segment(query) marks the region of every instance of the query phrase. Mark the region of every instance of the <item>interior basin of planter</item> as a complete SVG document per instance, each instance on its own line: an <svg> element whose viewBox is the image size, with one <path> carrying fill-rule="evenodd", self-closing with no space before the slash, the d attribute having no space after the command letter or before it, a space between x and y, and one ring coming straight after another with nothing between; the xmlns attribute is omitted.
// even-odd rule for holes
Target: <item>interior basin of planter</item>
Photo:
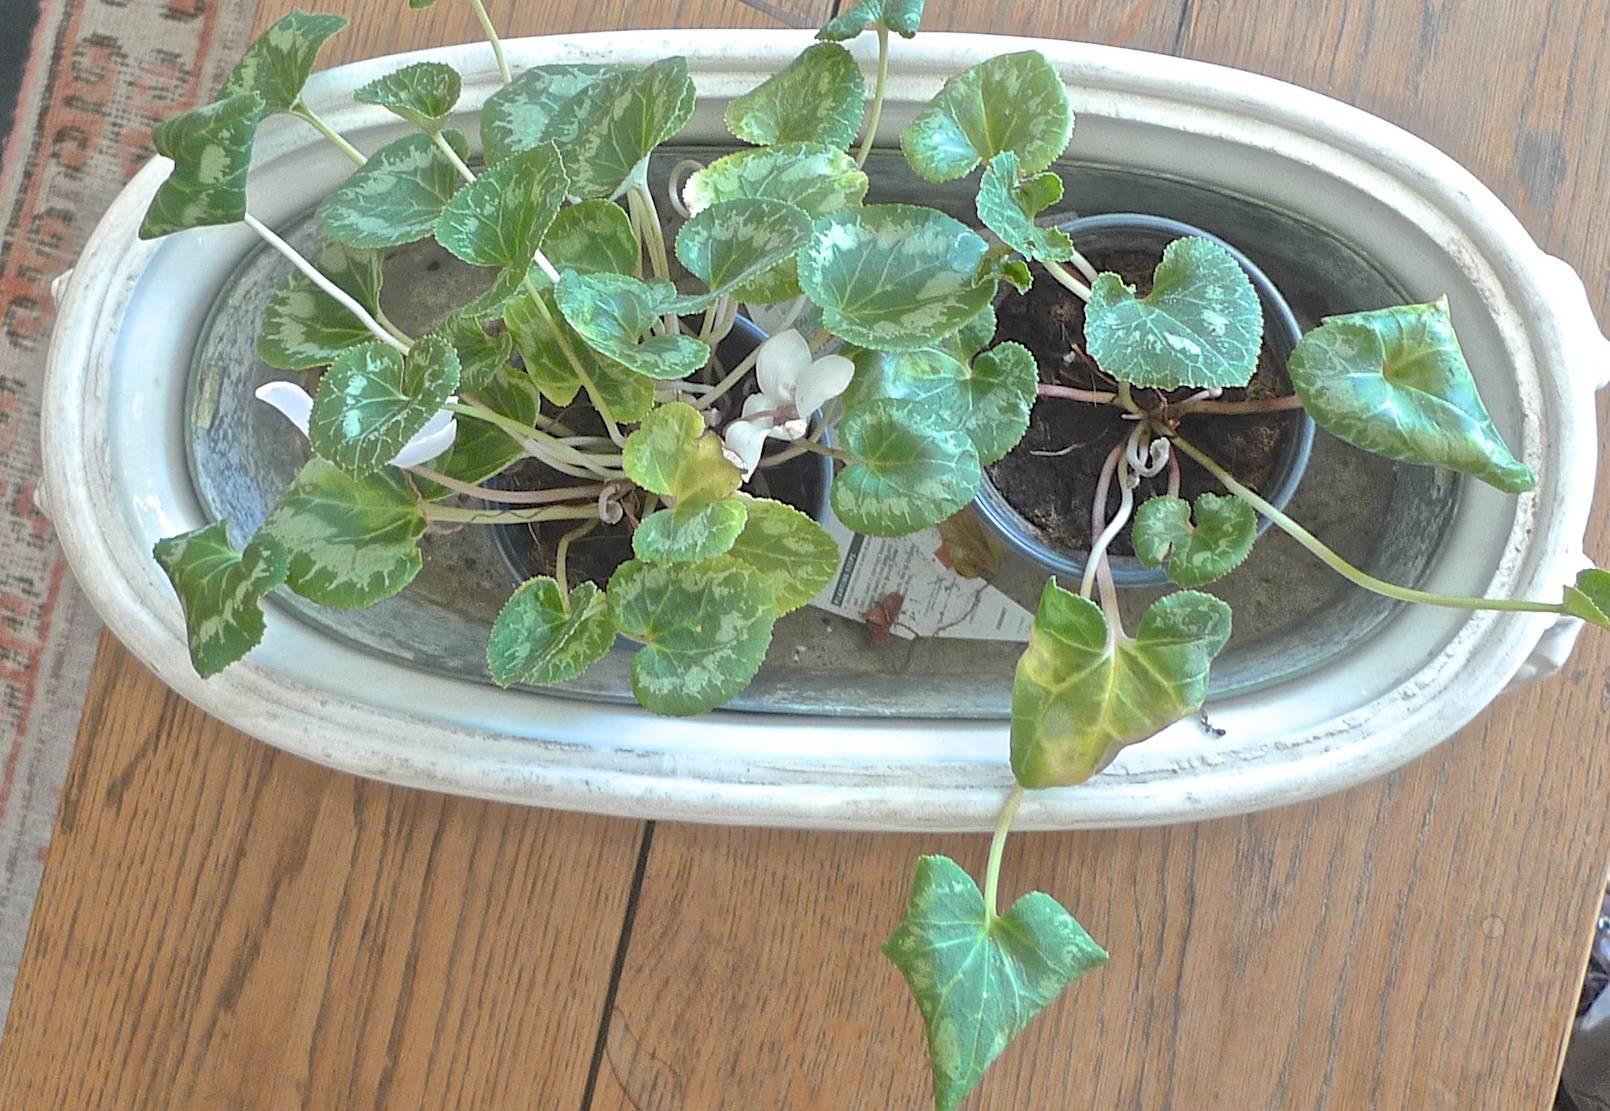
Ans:
<svg viewBox="0 0 1610 1111"><path fill-rule="evenodd" d="M938 638L899 640L874 649L862 624L808 606L779 621L766 664L734 708L783 713L992 718L1009 713L1011 674L1022 643ZM262 382L287 376L256 359L252 343L270 293L290 272L284 259L266 248L251 252L224 288L196 343L188 401L190 463L196 487L210 515L228 520L235 536L250 536L308 456L305 442L280 415L251 397ZM1121 210L1163 214L1211 230L1247 253L1284 292L1304 330L1326 315L1399 303L1406 292L1379 266L1329 231L1274 207L1172 176L1068 161L1057 167L1066 184L1065 207L1082 215ZM1214 669L1212 698L1279 682L1358 649L1391 613L1394 604L1346 584L1286 537L1270 532L1240 569L1211 588L1233 607L1235 633ZM404 593L368 610L337 612L281 591L276 599L304 621L375 654L434 671L484 680L486 631L515 584L488 528L434 530L425 542L424 570ZM1456 508L1459 486L1445 471L1392 464L1321 433L1290 512L1350 559L1388 581L1417 584L1434 558ZM389 317L414 335L481 289L489 272L468 267L428 241L389 251L384 299ZM927 203L975 223L971 182L935 186L915 178L899 153L877 152L869 162L870 200ZM584 676L557 689L582 698L629 701L632 646L622 641ZM993 582L1031 610L1044 582L1045 572L1009 551ZM655 156L650 179L663 197L665 172L680 157L710 160L731 148L675 147ZM321 232L309 212L280 229L307 254L316 248ZM1128 626L1167 587L1124 590Z"/></svg>

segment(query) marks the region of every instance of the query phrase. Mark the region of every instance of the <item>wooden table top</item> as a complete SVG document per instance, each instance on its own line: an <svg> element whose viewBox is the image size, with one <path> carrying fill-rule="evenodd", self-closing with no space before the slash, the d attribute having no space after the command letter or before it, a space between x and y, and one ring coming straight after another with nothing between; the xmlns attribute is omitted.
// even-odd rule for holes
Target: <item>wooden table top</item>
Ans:
<svg viewBox="0 0 1610 1111"><path fill-rule="evenodd" d="M977 874L988 838L837 835L647 824L473 802L368 783L281 754L203 716L108 640L100 654L0 1057L0 1105L9 1108L431 1107L496 1108L922 1108L929 1092L918 1013L877 946L901 916L914 856L943 850ZM1015 835L1007 851L1006 885L1036 883L1055 893L1114 954L1109 965L1080 982L1001 1057L971 1108L1533 1108L1547 1105L1597 908L1610 842L1610 637L1588 635L1563 675L1500 701L1458 737L1395 775L1323 801L1171 830ZM931 0L923 26L1086 39L1234 64L1321 90L1407 126L1466 163L1511 205L1542 244L1579 267L1603 318L1609 263L1610 8L1597 0L1239 0ZM833 0L491 0L494 19L511 35L619 27L820 25ZM354 19L326 63L478 37L466 4L451 0L412 14L397 0L323 0ZM1610 498L1599 497L1589 549L1610 557ZM293 0L266 0L259 27L289 10Z"/></svg>

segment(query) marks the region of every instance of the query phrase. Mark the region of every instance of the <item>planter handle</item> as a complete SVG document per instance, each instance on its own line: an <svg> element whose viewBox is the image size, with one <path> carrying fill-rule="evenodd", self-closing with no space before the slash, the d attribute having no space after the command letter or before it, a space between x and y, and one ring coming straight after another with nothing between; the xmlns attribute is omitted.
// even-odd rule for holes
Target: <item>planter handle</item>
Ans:
<svg viewBox="0 0 1610 1111"><path fill-rule="evenodd" d="M1565 365L1592 393L1610 386L1610 341L1602 332L1596 319L1583 282L1577 271L1563 259L1543 253L1538 271L1540 290L1557 312L1561 323L1561 330L1569 345Z"/></svg>

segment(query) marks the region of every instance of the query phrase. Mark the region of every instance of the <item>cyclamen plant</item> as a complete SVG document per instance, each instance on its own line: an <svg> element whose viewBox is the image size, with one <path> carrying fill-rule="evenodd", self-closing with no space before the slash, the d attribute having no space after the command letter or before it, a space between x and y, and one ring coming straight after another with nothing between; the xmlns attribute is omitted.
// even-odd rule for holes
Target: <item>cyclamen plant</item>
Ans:
<svg viewBox="0 0 1610 1111"><path fill-rule="evenodd" d="M1013 685L1008 792L990 850L983 888L946 856L918 862L907 914L884 948L908 981L928 1029L936 1108L953 1109L1029 1020L1106 955L1059 903L1037 891L997 909L1003 843L1025 791L1083 783L1118 754L1203 706L1211 663L1231 634L1230 607L1198 590L1247 558L1261 514L1354 584L1396 599L1447 607L1567 614L1610 628L1610 572L1589 569L1555 601L1454 598L1385 583L1352 566L1179 434L1183 415L1302 408L1334 436L1398 462L1446 466L1517 494L1535 485L1490 421L1455 337L1446 300L1331 317L1304 337L1288 361L1295 396L1249 403L1216 400L1253 377L1264 331L1259 299L1235 259L1211 240L1184 237L1168 245L1147 296L1087 263L1064 233L1035 221L1063 192L1053 166L1073 134L1069 94L1053 66L1034 50L993 57L951 78L899 139L910 168L935 184L978 174L978 229L928 206L864 203L893 36L916 34L922 0L861 0L833 19L794 62L726 107L725 124L744 147L692 172L671 200L687 217L670 245L647 179L648 158L690 120L696 96L686 63L541 65L513 74L479 0L473 0L504 82L479 112L479 164L454 118L461 76L437 61L408 64L356 92L418 128L366 156L330 127L300 96L321 46L346 20L294 11L252 44L215 102L161 124L154 143L175 165L147 212L142 237L241 220L296 268L268 305L256 350L274 368L323 371L313 395L286 381L258 391L307 435L313 455L258 532L237 550L222 522L159 542L154 552L183 602L194 666L209 676L246 654L264 634L261 598L278 587L341 609L368 606L402 590L421 568L420 539L436 523L575 522L556 546L554 572L519 585L491 628L486 663L498 684L552 684L579 676L622 635L641 643L631 671L638 701L660 714L699 714L735 696L758 671L778 617L807 603L836 573L837 545L806 513L744 490L758 468L811 451L837 460L830 504L843 523L867 535L901 535L945 521L973 500L982 470L1019 443L1034 403L1112 405L1133 424L1106 461L1092 508L1093 548L1077 592L1047 581ZM299 116L352 159L356 170L318 209L327 245L307 260L247 210L247 177L256 126L276 112ZM1087 350L1114 388L1088 391L1046 381L1023 345L993 342L999 285L1028 289L1032 263L1085 303ZM428 238L491 276L489 289L418 336L404 335L382 311L383 251ZM1138 557L1184 588L1150 605L1133 635L1123 628L1106 552L1127 525ZM633 554L602 587L566 579L569 545L634 506ZM752 354L726 369L712 355L743 306L772 305L785 324ZM1179 453L1218 477L1228 494L1179 498ZM551 479L534 490L500 490L484 483L524 459ZM871 30L879 46L872 94L844 42ZM604 434L580 435L556 414L578 403L594 412ZM1169 492L1134 506L1139 480L1166 472ZM752 390L735 414L719 403L740 385Z"/></svg>

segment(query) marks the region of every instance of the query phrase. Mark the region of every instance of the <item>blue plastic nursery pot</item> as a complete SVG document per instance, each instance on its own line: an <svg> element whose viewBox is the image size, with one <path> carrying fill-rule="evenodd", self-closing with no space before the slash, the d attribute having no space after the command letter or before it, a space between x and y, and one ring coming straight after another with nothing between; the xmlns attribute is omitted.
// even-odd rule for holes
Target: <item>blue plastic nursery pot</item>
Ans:
<svg viewBox="0 0 1610 1111"><path fill-rule="evenodd" d="M1286 301L1265 274L1234 246L1203 230L1181 222L1149 215L1120 213L1078 218L1059 225L1083 252L1098 253L1104 248L1156 246L1159 254L1168 242L1184 236L1204 237L1224 247L1243 268L1262 302L1266 343L1282 366L1302 335L1300 328ZM987 471L972 506L980 517L1016 552L1052 573L1072 578L1083 576L1089 553L1048 545L1037 528L1012 506L993 483ZM1261 494L1278 508L1283 508L1295 493L1308 463L1316 427L1307 413L1299 409L1289 412L1280 455ZM1110 561L1115 584L1128 587L1163 586L1169 581L1161 568L1147 568L1132 556L1112 555ZM1259 517L1259 534L1270 525L1268 519Z"/></svg>

